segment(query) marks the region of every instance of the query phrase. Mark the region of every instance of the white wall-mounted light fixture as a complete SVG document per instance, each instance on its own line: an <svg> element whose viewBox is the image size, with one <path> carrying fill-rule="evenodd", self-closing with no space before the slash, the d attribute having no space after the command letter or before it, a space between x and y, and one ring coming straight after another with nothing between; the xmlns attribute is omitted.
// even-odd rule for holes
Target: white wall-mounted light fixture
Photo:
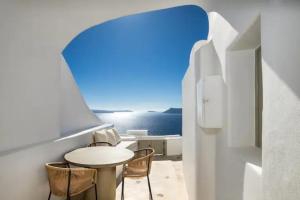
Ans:
<svg viewBox="0 0 300 200"><path fill-rule="evenodd" d="M207 76L202 79L201 78L197 84L197 113L198 125L203 128L222 128L223 126L223 83L222 76L220 75L214 75L210 76Z"/></svg>

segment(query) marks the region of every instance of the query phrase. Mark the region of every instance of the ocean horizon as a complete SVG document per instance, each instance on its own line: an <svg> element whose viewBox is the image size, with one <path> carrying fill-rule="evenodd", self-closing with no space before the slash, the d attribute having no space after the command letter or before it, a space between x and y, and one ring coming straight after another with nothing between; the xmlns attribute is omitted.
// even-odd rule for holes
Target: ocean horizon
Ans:
<svg viewBox="0 0 300 200"><path fill-rule="evenodd" d="M182 113L175 113L153 112L114 112L112 113L95 113L102 122L107 123L114 124L115 128L119 131L120 134L125 134L127 130L148 130L148 135L182 135Z"/></svg>

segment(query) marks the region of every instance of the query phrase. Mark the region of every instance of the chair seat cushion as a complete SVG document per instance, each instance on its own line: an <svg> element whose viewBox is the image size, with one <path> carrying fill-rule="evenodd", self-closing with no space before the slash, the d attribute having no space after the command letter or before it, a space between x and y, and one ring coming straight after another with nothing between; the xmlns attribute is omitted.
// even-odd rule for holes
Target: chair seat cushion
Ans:
<svg viewBox="0 0 300 200"><path fill-rule="evenodd" d="M117 146L117 147L126 148L133 151L136 151L138 147L137 145L137 141L124 141L120 142Z"/></svg>

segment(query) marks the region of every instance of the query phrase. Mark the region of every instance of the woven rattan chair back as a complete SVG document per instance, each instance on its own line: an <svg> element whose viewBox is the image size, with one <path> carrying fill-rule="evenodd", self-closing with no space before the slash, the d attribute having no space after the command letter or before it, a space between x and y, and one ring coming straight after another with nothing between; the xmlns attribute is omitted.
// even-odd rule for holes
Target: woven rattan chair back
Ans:
<svg viewBox="0 0 300 200"><path fill-rule="evenodd" d="M146 176L150 174L153 157L154 153L154 149L150 148L145 148L147 149L140 149L142 150L135 151L135 154L132 160L130 161L125 165L124 164L123 175L125 177L142 177Z"/></svg>
<svg viewBox="0 0 300 200"><path fill-rule="evenodd" d="M141 149L137 151L135 151L135 154L132 160L127 163L128 164L123 165L123 169L122 186L121 199L124 200L124 181L126 177L132 178L136 178L143 177L147 176L149 192L151 200L153 199L152 194L151 186L149 176L151 169L152 162L154 153L154 149L152 148L144 148L146 149Z"/></svg>
<svg viewBox="0 0 300 200"><path fill-rule="evenodd" d="M46 171L47 169L50 191L48 199L50 199L52 194L62 197L67 197L68 200L72 196L77 195L93 187L94 186L96 192L96 184L97 172L95 169L81 168L70 168L68 163L57 162L55 163L47 163L46 166ZM97 200L97 194L96 197Z"/></svg>

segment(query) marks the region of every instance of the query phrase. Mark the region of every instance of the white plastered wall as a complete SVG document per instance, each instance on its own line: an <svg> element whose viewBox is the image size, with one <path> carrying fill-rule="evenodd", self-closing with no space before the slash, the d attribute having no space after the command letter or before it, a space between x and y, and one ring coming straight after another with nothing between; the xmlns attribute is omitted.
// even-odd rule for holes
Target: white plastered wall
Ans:
<svg viewBox="0 0 300 200"><path fill-rule="evenodd" d="M61 99L60 110L60 126L61 136L66 136L72 134L72 132L82 130L91 127L96 126L101 124L100 120L96 117L88 107L80 93L80 92L69 68L63 57L61 57L62 61L61 66L61 88L60 95Z"/></svg>
<svg viewBox="0 0 300 200"><path fill-rule="evenodd" d="M226 0L201 0L202 5L209 11L215 11L221 14L238 32L243 33L260 13L261 17L261 32L262 36L261 40L263 63L263 139L262 149L263 185L263 200L292 200L299 199L300 195L299 191L300 181L299 169L300 167L299 157L300 151L300 131L300 91L299 72L300 59L299 55L300 49L300 30L298 24L300 16L300 1L280 1L274 0L268 1ZM244 171L246 161L257 165L261 165L260 152L251 147L240 147L228 148L228 134L224 132L218 135L216 147L216 183L215 188L217 200L238 200L242 199L242 190ZM202 193L197 198L202 199ZM201 159L196 156L196 160Z"/></svg>
<svg viewBox="0 0 300 200"><path fill-rule="evenodd" d="M202 198L207 200L215 198L215 156L215 149L216 142L215 138L219 131L218 129L214 130L204 129L200 127L198 123L195 124L196 131L196 135L195 139L196 145L196 169L197 185L196 183L197 198L201 195ZM196 85L201 78L205 77L203 76L220 74L221 69L215 51L212 40L207 40L203 46L196 49L194 56L195 62L195 71ZM206 67L208 66L215 66L213 67ZM195 84L193 87L196 88ZM197 118L197 112L196 115Z"/></svg>
<svg viewBox="0 0 300 200"><path fill-rule="evenodd" d="M243 196L243 189L244 169L247 162L253 163L259 165L261 164L261 158L260 151L247 145L239 148L233 148L228 145L228 139L231 135L228 133L227 92L231 86L228 77L231 78L230 75L234 75L234 78L240 78L227 69L226 56L227 49L237 36L237 32L223 17L216 13L209 13L210 27L210 33L207 41L201 41L195 44L191 54L190 65L184 81L188 80L188 77L195 78L194 85L189 85L189 88L183 86L183 91L194 91L196 86L195 84L202 78L209 75L221 75L224 80L224 100L223 104L224 112L224 127L221 129L203 129L195 122L195 143L194 152L189 152L194 156L196 166L195 175L197 178L195 186L191 181L186 179L188 185L193 185L196 196L195 199L217 200L240 200ZM189 106L189 102L194 102L194 99L188 99L188 97L184 97L183 106L184 113L192 117L196 114L196 111L185 110L185 105ZM192 126L192 122L185 122L184 118L183 125L183 139L193 136L189 132L185 130L185 123ZM247 51L243 52L251 65L251 59L247 57L254 53ZM184 165L184 169L188 171L187 169L192 167ZM193 150L186 145L183 149ZM193 75L191 67L194 67ZM249 86L249 82L245 87ZM241 93L238 95L244 95Z"/></svg>
<svg viewBox="0 0 300 200"><path fill-rule="evenodd" d="M292 2L275 2L268 6L262 16L262 43L263 65L264 104L263 127L263 178L264 200L292 200L300 198L300 161L299 159L300 151L300 81L299 77L300 71L300 58L299 54L300 50L300 27L298 26L300 17L300 1Z"/></svg>
<svg viewBox="0 0 300 200"><path fill-rule="evenodd" d="M197 178L196 175L197 171L196 164L196 158L197 154L195 137L196 139L196 128L195 130L196 122L196 96L195 83L196 85L195 76L195 68L193 64L189 66L189 67L182 82L182 88L183 88L182 92L183 114L182 112L183 120L182 128L183 132L182 134L183 136L183 149L182 153L183 159L183 169L186 186L188 194L190 200L193 200L197 198L196 193Z"/></svg>
<svg viewBox="0 0 300 200"><path fill-rule="evenodd" d="M192 181L186 177L187 188L189 188L189 193L194 194L189 196L192 200L201 198L209 200L215 198L216 193L215 193L216 151L216 136L223 130L217 129L203 129L195 122L190 121L197 118L196 91L196 83L202 78L209 75L223 75L223 69L219 58L223 59L223 64L225 61L225 53L218 54L214 45L218 46L217 51L225 47L219 38L215 40L214 36L219 30L210 28L210 33L208 39L205 41L200 41L195 44L191 52L190 59L190 66L183 82L183 140L192 140L194 146L192 150L189 145L184 143L183 148L183 152L189 152L190 156L194 157L194 165L186 162L185 160L187 156L183 153L184 172L192 173L192 167L195 171L196 180ZM210 23L209 24L211 28L213 24L220 24L224 28L218 19L220 16L216 13L210 13L209 16ZM190 96L185 96L186 92L194 94ZM223 33L226 34L226 30L225 28ZM234 37L229 34L232 38L231 41ZM191 109L191 105L193 105L193 109ZM194 136L194 140L190 138ZM192 129L194 132L190 133ZM190 80L188 84L186 83Z"/></svg>

